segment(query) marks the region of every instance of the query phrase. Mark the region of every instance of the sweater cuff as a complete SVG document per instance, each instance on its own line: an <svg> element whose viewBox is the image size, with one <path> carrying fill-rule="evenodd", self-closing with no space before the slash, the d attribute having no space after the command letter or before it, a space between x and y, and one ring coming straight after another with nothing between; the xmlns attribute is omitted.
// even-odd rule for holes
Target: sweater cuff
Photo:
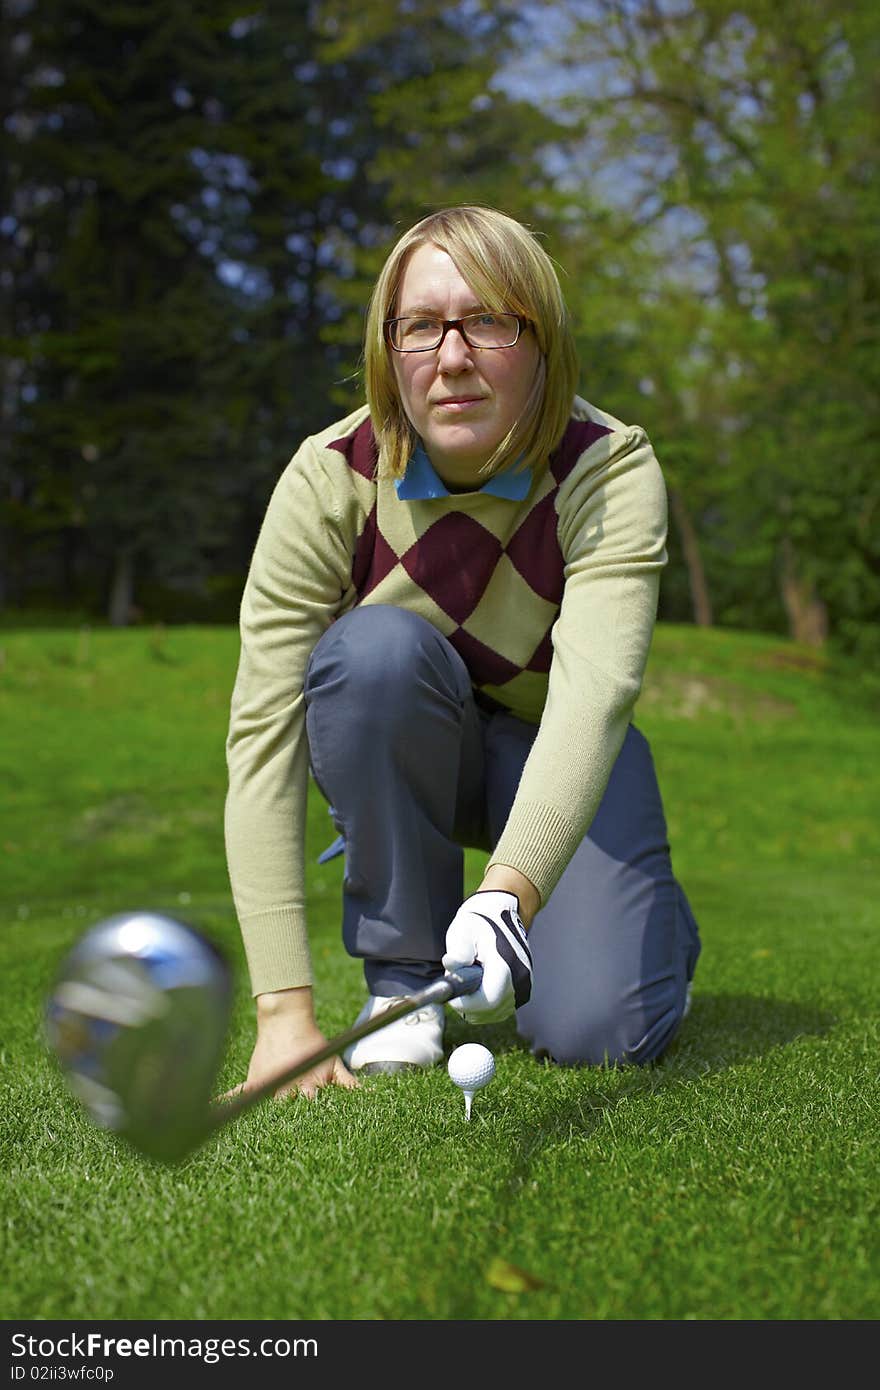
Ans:
<svg viewBox="0 0 880 1390"><path fill-rule="evenodd" d="M516 805L486 866L499 864L518 869L534 886L540 895L542 906L546 904L555 886L583 837L583 831L579 825L560 813L558 808L539 802Z"/></svg>
<svg viewBox="0 0 880 1390"><path fill-rule="evenodd" d="M312 966L303 912L293 907L277 909L240 918L240 925L253 995L311 985L313 981Z"/></svg>

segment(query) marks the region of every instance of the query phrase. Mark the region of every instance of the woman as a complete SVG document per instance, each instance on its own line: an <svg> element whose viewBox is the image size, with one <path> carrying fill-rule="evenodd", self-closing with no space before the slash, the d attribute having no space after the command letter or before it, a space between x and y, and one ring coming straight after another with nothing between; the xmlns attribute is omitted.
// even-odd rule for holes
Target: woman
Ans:
<svg viewBox="0 0 880 1390"><path fill-rule="evenodd" d="M665 562L666 498L661 472L642 428L625 424L576 396L577 364L566 310L553 264L530 231L496 209L458 206L426 217L397 241L379 277L369 307L365 340L366 405L303 443L277 484L253 556L241 609L241 653L228 740L227 856L257 1009L258 1033L245 1087L256 1086L324 1043L314 1018L304 906L304 821L310 767L344 838L343 936L347 951L364 960L368 1017L455 965L480 961L482 989L452 1004L472 1024L516 1016L516 1028L537 1055L562 1063L647 1063L662 1054L682 1022L700 946L695 920L671 867L662 806L647 742L631 723L655 623L660 573ZM357 1085L357 1073L433 1064L443 1057L444 1008L436 1005L378 1030L297 1083L310 1096L325 1084ZM480 890L461 903L464 846L490 851Z"/></svg>

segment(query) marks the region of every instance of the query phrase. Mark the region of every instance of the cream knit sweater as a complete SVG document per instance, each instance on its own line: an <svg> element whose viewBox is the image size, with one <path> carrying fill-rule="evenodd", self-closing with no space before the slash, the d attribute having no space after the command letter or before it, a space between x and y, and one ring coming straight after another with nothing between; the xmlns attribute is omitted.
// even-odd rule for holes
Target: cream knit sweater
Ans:
<svg viewBox="0 0 880 1390"><path fill-rule="evenodd" d="M450 640L467 664L474 685L519 717L540 725L506 825L489 861L515 867L547 898L593 819L639 693L656 615L660 572L666 561L666 494L661 472L645 433L576 398L569 428L547 466L533 476L526 498L517 500L481 490L440 497L403 497L394 481L376 481L373 431L366 406L304 442L276 484L254 552L241 606L241 650L227 742L229 785L226 809L226 849L231 884L254 994L312 983L305 913L304 833L309 769L302 682L311 651L332 621L358 603L388 603L420 613Z"/></svg>

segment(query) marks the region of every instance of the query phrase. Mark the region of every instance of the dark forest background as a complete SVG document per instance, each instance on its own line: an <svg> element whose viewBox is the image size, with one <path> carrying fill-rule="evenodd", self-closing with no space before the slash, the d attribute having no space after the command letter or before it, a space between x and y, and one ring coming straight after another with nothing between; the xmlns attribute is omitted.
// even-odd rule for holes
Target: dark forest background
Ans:
<svg viewBox="0 0 880 1390"><path fill-rule="evenodd" d="M442 0L270 0L251 9L219 0L4 0L0 33L0 353L0 625L46 622L233 622L253 544L272 485L303 437L359 403L362 317L373 278L400 231L431 209L465 200L499 206L538 230L559 268L578 333L582 392L603 409L646 426L668 479L672 524L660 619L776 632L880 665L880 472L878 446L880 258L880 8L866 0L562 0L543 4Z"/></svg>

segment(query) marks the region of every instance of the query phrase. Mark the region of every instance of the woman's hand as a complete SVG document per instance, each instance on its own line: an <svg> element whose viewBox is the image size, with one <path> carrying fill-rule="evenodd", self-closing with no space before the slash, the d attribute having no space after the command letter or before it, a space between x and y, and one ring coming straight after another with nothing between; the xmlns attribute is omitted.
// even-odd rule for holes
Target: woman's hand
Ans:
<svg viewBox="0 0 880 1390"><path fill-rule="evenodd" d="M449 1005L469 1023L497 1023L510 1016L530 999L532 979L532 962L517 899L512 892L496 890L479 890L464 901L447 930L442 964L448 972L476 963L483 967L480 987L472 993L452 999Z"/></svg>
<svg viewBox="0 0 880 1390"><path fill-rule="evenodd" d="M246 1081L218 1098L228 1100L244 1092L255 1089L326 1045L327 1040L315 1022L311 987L304 987L257 995L257 1040L251 1057ZM338 1056L326 1060L296 1079L279 1087L274 1098L280 1099L297 1091L312 1099L325 1086L335 1084L351 1089L360 1084Z"/></svg>

